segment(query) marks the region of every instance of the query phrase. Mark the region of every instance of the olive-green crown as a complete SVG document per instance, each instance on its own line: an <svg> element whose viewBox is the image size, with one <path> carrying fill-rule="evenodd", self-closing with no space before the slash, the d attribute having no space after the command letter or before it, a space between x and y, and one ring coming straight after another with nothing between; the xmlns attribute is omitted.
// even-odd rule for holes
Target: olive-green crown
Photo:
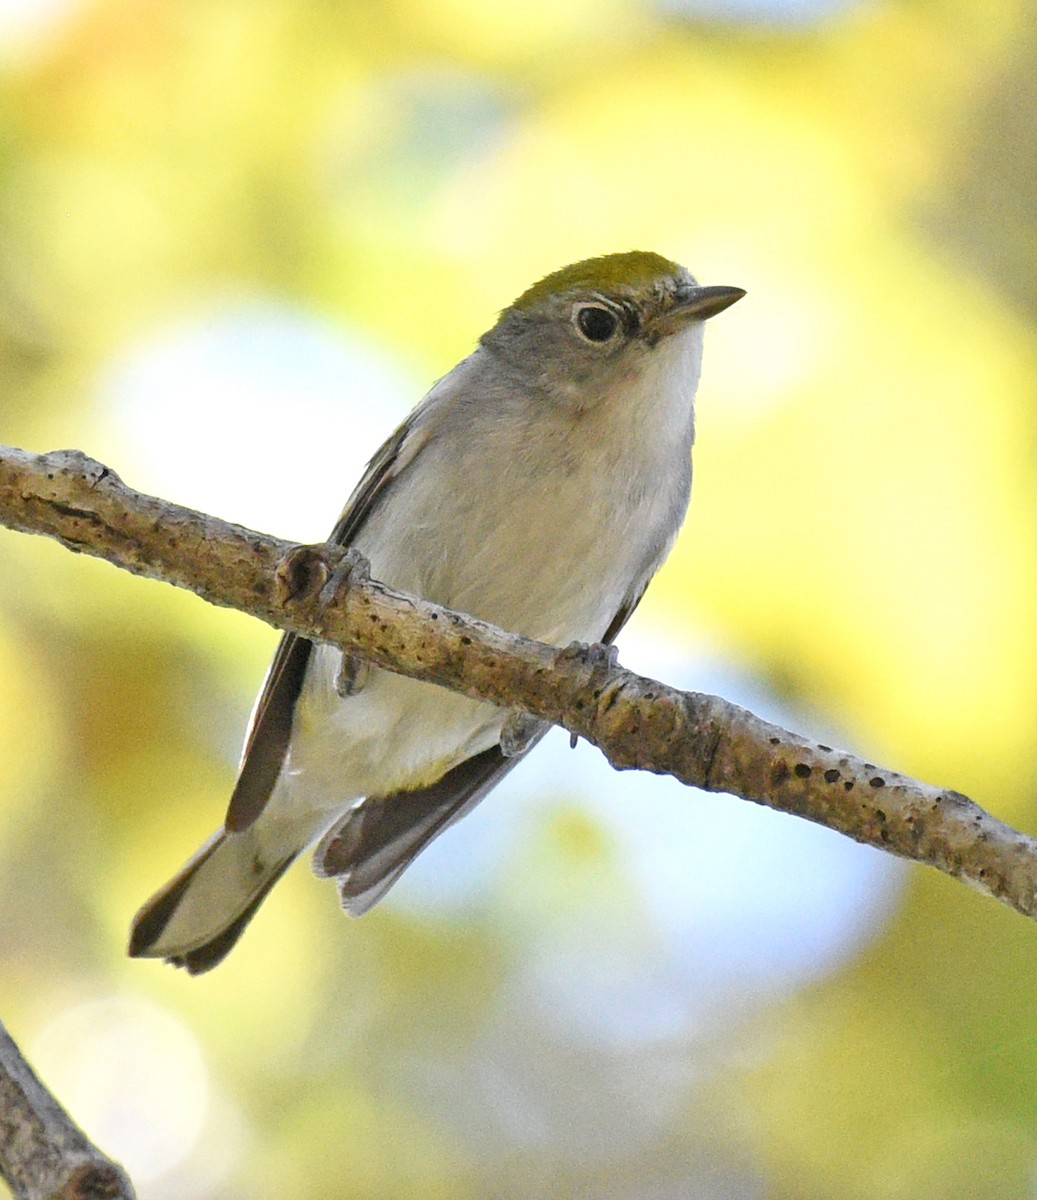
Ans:
<svg viewBox="0 0 1037 1200"><path fill-rule="evenodd" d="M573 293L596 292L607 295L639 292L675 279L688 279L687 271L678 264L652 252L628 251L587 259L559 269L529 287L512 305L512 309L525 310L552 296Z"/></svg>

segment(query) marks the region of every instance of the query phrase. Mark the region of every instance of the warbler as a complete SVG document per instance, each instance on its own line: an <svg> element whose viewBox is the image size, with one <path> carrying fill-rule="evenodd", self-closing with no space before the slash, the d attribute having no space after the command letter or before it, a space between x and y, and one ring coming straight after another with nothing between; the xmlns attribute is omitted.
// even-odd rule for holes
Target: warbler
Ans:
<svg viewBox="0 0 1037 1200"><path fill-rule="evenodd" d="M631 251L579 261L536 282L505 310L471 355L440 380L371 460L331 534L330 542L356 548L369 562L372 576L394 587L550 644L612 643L675 542L689 503L695 396L700 374L704 322L745 295L740 287L700 286L685 268L654 253ZM129 954L162 958L195 974L220 963L287 867L314 842L316 874L337 879L343 908L354 916L370 910L432 839L474 807L541 738L545 724L366 664L339 649L287 633L279 645L253 713L225 825L135 917Z"/></svg>

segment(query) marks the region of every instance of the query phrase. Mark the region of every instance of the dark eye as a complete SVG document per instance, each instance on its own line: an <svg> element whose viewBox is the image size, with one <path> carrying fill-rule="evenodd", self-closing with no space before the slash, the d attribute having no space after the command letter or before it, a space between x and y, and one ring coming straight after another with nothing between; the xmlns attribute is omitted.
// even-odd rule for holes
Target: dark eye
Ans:
<svg viewBox="0 0 1037 1200"><path fill-rule="evenodd" d="M597 305L581 307L576 314L576 324L580 332L587 340L597 343L605 343L613 337L619 326L619 321L615 314L606 308Z"/></svg>

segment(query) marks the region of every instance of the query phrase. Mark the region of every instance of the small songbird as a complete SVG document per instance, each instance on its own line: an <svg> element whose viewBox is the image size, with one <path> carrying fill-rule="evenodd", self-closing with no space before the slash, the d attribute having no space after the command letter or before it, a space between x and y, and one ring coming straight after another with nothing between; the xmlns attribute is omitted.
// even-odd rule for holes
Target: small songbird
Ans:
<svg viewBox="0 0 1037 1200"><path fill-rule="evenodd" d="M390 586L550 644L612 643L675 541L690 495L695 395L700 372L704 322L745 295L735 286L700 286L685 268L654 253L626 252L578 262L536 283L507 308L473 353L440 381L372 459L331 534L330 542L356 548L369 562L372 575ZM369 665L337 648L287 633L279 645L253 714L225 825L137 915L132 928L130 955L159 957L199 974L226 956L274 884L301 852L319 839L313 862L318 875L337 879L345 911L359 916L375 904L430 841L476 805L545 733L544 723Z"/></svg>

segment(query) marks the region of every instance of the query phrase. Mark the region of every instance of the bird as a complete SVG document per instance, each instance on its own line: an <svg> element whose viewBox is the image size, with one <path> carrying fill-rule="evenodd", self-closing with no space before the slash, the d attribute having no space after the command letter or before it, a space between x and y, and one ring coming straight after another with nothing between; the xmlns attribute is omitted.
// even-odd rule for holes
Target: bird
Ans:
<svg viewBox="0 0 1037 1200"><path fill-rule="evenodd" d="M700 285L687 269L655 252L627 251L586 259L546 275L506 308L470 354L438 382L371 459L328 540L366 558L372 576L395 588L549 644L611 646L676 540L690 499L695 398L701 367L704 322L746 295L741 287ZM131 927L130 956L160 958L197 975L221 963L287 868L313 843L316 875L336 880L344 911L358 917L375 905L430 842L475 806L541 740L547 723L371 666L352 653L287 632L278 647L252 714L224 825L137 914Z"/></svg>

